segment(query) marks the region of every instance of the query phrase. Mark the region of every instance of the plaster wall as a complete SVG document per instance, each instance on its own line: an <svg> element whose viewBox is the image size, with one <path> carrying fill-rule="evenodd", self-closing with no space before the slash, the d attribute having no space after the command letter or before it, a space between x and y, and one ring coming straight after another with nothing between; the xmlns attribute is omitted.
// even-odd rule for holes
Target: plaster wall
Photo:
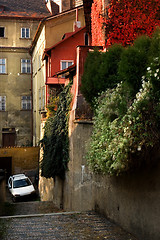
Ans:
<svg viewBox="0 0 160 240"><path fill-rule="evenodd" d="M39 163L39 147L29 147L17 148L13 147L15 148L1 148L0 151L0 161L3 161L8 157L12 158L12 174L16 174L23 173L27 174L32 179L33 183L35 179L35 175L38 173Z"/></svg>
<svg viewBox="0 0 160 240"><path fill-rule="evenodd" d="M72 122L70 129L70 155L69 170L67 173L63 188L63 206L65 210L81 211L86 210L94 210L104 215L121 226L126 230L134 235L139 239L151 240L159 240L160 232L160 186L160 180L159 176L160 170L160 154L158 151L153 158L157 160L152 166L146 167L139 171L118 177L113 177L94 174L88 171L87 164L85 158L86 147L91 135L93 125L81 122Z"/></svg>
<svg viewBox="0 0 160 240"><path fill-rule="evenodd" d="M54 182L53 178L47 179L43 177L40 176L39 179L39 190L41 201L53 201L54 197L54 193L53 195L54 189Z"/></svg>
<svg viewBox="0 0 160 240"><path fill-rule="evenodd" d="M0 96L6 96L6 111L0 111L0 148L2 145L2 128L14 128L16 132L16 146L31 146L32 142L32 117L31 110L22 110L21 99L22 96L31 96L31 74L21 74L21 59L31 59L31 58L28 52L32 39L36 31L39 21L35 20L12 18L5 18L1 19L0 26L4 28L4 37L0 38L0 47L1 45L0 54L0 58L6 58L6 74L0 74ZM26 39L21 39L21 27L26 28L30 28L30 38Z"/></svg>
<svg viewBox="0 0 160 240"><path fill-rule="evenodd" d="M5 28L5 36L4 38L0 38L0 46L5 47L20 47L29 48L30 45L35 33L38 26L39 21L35 20L16 19L13 18L9 19L4 18L3 20L1 17L0 26ZM30 28L30 38L26 39L22 39L21 36L21 27Z"/></svg>
<svg viewBox="0 0 160 240"><path fill-rule="evenodd" d="M64 34L65 33L74 31L74 23L76 20L76 10L72 10L65 14L63 14L57 17L56 16L51 20L46 21L46 48L49 48L56 44L57 42L61 41ZM78 19L81 23L81 27L84 27L85 25L85 21L83 8L80 8L78 11Z"/></svg>
<svg viewBox="0 0 160 240"><path fill-rule="evenodd" d="M39 144L41 132L41 125L42 113L45 112L46 94L46 88L47 88L45 84L46 80L46 61L44 60L43 62L42 57L44 51L46 42L45 37L45 26L43 26L42 30L36 44L32 54L33 72L32 84L33 98L33 146L38 146Z"/></svg>
<svg viewBox="0 0 160 240"><path fill-rule="evenodd" d="M19 146L31 144L31 126L32 122L31 115L31 110L25 111L27 110L22 110L21 103L21 96L31 95L31 74L21 74L21 59L31 59L27 51L22 49L8 50L7 49L0 53L0 57L6 58L7 64L7 74L0 75L0 96L6 96L6 111L0 111L0 147L2 142L2 128L14 127L17 131L16 141L16 145Z"/></svg>
<svg viewBox="0 0 160 240"><path fill-rule="evenodd" d="M56 47L51 50L51 76L55 75L60 69L61 71L60 61L63 60L73 60L74 64L76 64L76 47L79 45L84 45L84 42L86 29L82 29L82 30L78 32L70 38L66 39L67 40L63 42Z"/></svg>

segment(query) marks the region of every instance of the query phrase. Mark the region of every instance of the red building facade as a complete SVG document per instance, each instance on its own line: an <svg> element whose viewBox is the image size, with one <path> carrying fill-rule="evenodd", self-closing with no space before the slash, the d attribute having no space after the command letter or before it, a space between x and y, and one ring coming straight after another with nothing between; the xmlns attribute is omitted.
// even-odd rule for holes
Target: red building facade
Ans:
<svg viewBox="0 0 160 240"><path fill-rule="evenodd" d="M87 34L85 26L84 28L76 29L76 31L69 33L64 34L61 41L56 44L50 48L45 50L44 55L44 59L46 59L46 84L48 87L48 95L52 92L53 95L57 95L60 91L61 85L65 85L66 81L64 74L56 76L58 75L56 74L63 70L76 65L77 54L77 50L76 49L78 45L88 45L90 44L88 32Z"/></svg>

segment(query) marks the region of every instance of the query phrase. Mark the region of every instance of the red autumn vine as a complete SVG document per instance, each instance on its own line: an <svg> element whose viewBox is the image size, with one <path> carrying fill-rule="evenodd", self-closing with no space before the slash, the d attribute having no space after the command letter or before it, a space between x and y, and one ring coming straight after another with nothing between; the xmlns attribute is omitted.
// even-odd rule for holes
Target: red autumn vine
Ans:
<svg viewBox="0 0 160 240"><path fill-rule="evenodd" d="M91 17L92 21L92 45L97 46L104 46L105 44L105 36L104 32L103 27L104 24L106 19L102 16L102 0L98 0L100 1L94 1L94 3L92 5Z"/></svg>
<svg viewBox="0 0 160 240"><path fill-rule="evenodd" d="M144 34L151 36L156 27L156 26L160 26L160 1L158 0L110 0L110 3L107 8L108 15L106 14L105 18L101 16L102 14L102 0L94 0L92 11L92 29L93 45L101 45L105 46L105 42L100 39L104 39L102 35L104 31L104 24L106 24L106 47L115 43L120 43L124 46L128 45L133 43L133 42L139 35ZM95 15L95 10L97 12Z"/></svg>

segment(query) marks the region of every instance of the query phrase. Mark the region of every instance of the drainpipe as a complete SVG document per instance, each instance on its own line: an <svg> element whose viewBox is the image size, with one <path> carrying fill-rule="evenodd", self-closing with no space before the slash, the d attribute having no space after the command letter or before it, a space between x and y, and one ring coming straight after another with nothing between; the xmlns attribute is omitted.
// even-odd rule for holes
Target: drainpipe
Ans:
<svg viewBox="0 0 160 240"><path fill-rule="evenodd" d="M48 57L48 62L46 61L46 81L47 81L47 78L48 78L48 67L49 67L49 74L50 74L50 56L46 53L45 54ZM45 81L45 85L46 85L46 106L48 102L48 86ZM48 64L47 64L48 63Z"/></svg>
<svg viewBox="0 0 160 240"><path fill-rule="evenodd" d="M32 60L32 56L30 53L31 57L31 140L33 146L33 71Z"/></svg>
<svg viewBox="0 0 160 240"><path fill-rule="evenodd" d="M78 20L78 8L76 8L76 23Z"/></svg>

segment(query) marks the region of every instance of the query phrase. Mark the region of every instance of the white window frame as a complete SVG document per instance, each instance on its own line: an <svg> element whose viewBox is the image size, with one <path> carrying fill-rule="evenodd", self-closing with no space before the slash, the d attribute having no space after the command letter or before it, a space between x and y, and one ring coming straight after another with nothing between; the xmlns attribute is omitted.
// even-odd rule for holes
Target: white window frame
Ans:
<svg viewBox="0 0 160 240"><path fill-rule="evenodd" d="M6 74L6 59L4 58L0 58L0 74Z"/></svg>
<svg viewBox="0 0 160 240"><path fill-rule="evenodd" d="M21 59L21 73L30 74L31 72L31 60L29 59Z"/></svg>
<svg viewBox="0 0 160 240"><path fill-rule="evenodd" d="M68 68L69 66L69 63L73 63L70 65L71 67L74 63L74 61L72 60L61 60L60 63L60 70L62 70ZM64 62L65 64L66 62L66 67L64 68L62 67ZM64 78L66 76L62 75L60 75Z"/></svg>
<svg viewBox="0 0 160 240"><path fill-rule="evenodd" d="M0 111L6 111L6 96L0 96Z"/></svg>
<svg viewBox="0 0 160 240"><path fill-rule="evenodd" d="M32 105L31 100L31 96L24 95L26 96L21 96L21 110L31 110L31 103Z"/></svg>
<svg viewBox="0 0 160 240"><path fill-rule="evenodd" d="M3 28L4 30L4 36L0 36L0 38L4 38L5 37L5 27L1 26L0 27L1 28Z"/></svg>
<svg viewBox="0 0 160 240"><path fill-rule="evenodd" d="M26 39L30 38L30 28L26 28L25 27L21 28L21 38L24 38L22 39L26 38ZM28 32L27 33L27 31L28 31Z"/></svg>

